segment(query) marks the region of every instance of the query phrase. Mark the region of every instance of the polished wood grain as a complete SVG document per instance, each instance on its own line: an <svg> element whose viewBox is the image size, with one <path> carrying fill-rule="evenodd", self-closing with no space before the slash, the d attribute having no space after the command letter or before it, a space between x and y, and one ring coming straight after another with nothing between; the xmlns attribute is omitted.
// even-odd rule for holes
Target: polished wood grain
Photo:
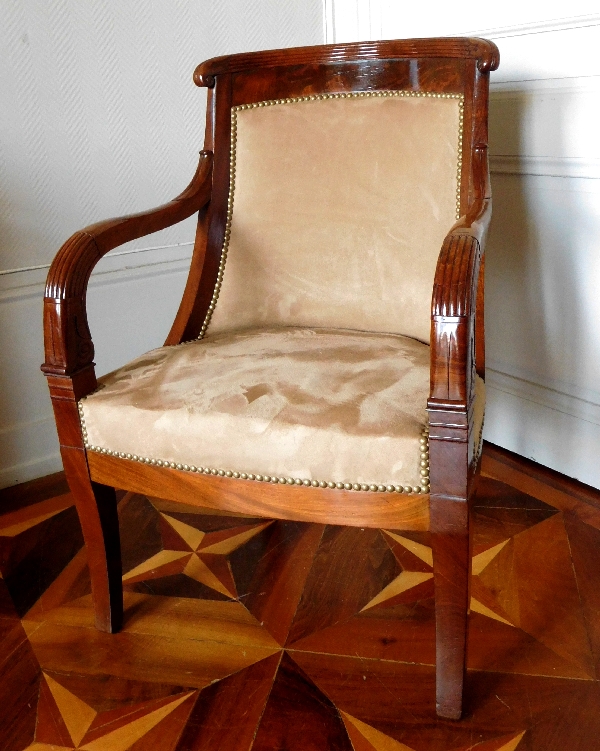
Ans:
<svg viewBox="0 0 600 751"><path fill-rule="evenodd" d="M288 655L284 654L272 688L267 707L252 747L256 751L268 751L298 747L312 750L327 749L334 751L352 751L352 746L335 705Z"/></svg>
<svg viewBox="0 0 600 751"><path fill-rule="evenodd" d="M435 717L435 607L432 583L434 533L427 531L361 528L259 519L135 494L122 495L119 506L125 575L181 542L179 553L212 556L228 563L236 594L215 599L208 587L181 594L179 581L167 573L146 583L162 583L159 594L126 586L124 628L116 635L96 630L85 548L74 554L76 530L52 522L74 512L72 495L41 496L0 516L0 575L0 601L0 748L12 751L90 748L107 751L172 751L334 748L385 751L592 751L600 731L599 629L600 531L595 522L600 493L493 447L485 447L481 480L471 504L472 572L468 665L462 722ZM26 614L20 617L14 604L33 564L42 569L62 545L73 556Z"/></svg>
<svg viewBox="0 0 600 751"><path fill-rule="evenodd" d="M52 474L23 483L5 488L0 489L0 513L5 513L29 504L69 492L69 487L63 470Z"/></svg>
<svg viewBox="0 0 600 751"><path fill-rule="evenodd" d="M39 666L22 625L17 618L9 618L1 617L0 622L0 674L3 678L0 682L0 737L2 748L8 751L20 751L34 740L36 724L36 713L34 709L36 705L40 681ZM4 589L4 582L0 581L0 589Z"/></svg>
<svg viewBox="0 0 600 751"><path fill-rule="evenodd" d="M275 654L205 689L201 693L176 751L247 751L251 748L281 660L281 654Z"/></svg>
<svg viewBox="0 0 600 751"><path fill-rule="evenodd" d="M499 53L494 43L480 39L446 38L352 43L232 55L203 62L195 71L195 83L208 88L207 127L198 169L188 188L177 199L154 210L93 225L67 240L50 268L44 304L45 364L67 479L75 496L89 557L97 627L106 631L118 631L122 620L121 563L114 487L193 506L299 522L422 531L430 529L437 611L438 712L445 717L460 717L469 597L470 514L478 471L473 422L474 374L485 375L483 296L484 243L491 213L487 144L488 75L499 66ZM210 305L217 278L226 227L230 174L231 106L288 97L391 89L460 94L464 100L460 185L460 218L442 245L435 276L432 304L430 422L431 497L286 487L201 476L85 452L76 403L97 387L85 299L90 272L105 253L121 244L172 225L197 212L198 218L195 246L185 291L166 343L170 346L197 337ZM126 586L155 592L166 566L182 594L212 591L215 598L237 595L228 561L207 558L190 549L187 559L172 550L155 552L153 584L142 570ZM423 572L414 571L400 580L398 571L385 585L398 601ZM272 605L257 605L282 640L292 626L289 616L295 595L280 625L274 626ZM372 592L361 606L379 607ZM318 536L305 538L308 551Z"/></svg>
<svg viewBox="0 0 600 751"><path fill-rule="evenodd" d="M495 44L483 39L449 38L439 39L426 38L422 39L387 41L373 41L264 51L256 53L244 53L213 58L199 65L194 74L196 85L212 87L216 76L233 73L255 68L268 68L284 66L326 64L332 65L345 62L364 63L376 60L399 60L426 58L475 59L481 72L488 72L497 68L499 63L499 54Z"/></svg>
<svg viewBox="0 0 600 751"><path fill-rule="evenodd" d="M293 487L294 505L290 506L289 498L291 491L288 487L246 480L233 480L217 476L206 476L184 471L154 467L97 453L89 452L88 462L92 479L101 484L113 481L115 486L197 506L271 518L285 518L298 521L326 522L370 527L389 526L406 529L425 530L429 525L429 507L427 494L404 494L337 490L297 487Z"/></svg>

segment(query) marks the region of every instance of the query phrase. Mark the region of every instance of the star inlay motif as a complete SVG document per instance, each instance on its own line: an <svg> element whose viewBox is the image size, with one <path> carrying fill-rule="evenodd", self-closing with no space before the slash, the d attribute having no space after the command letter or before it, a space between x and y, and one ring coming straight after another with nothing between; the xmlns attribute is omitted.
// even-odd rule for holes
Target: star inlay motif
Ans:
<svg viewBox="0 0 600 751"><path fill-rule="evenodd" d="M236 599L238 595L228 556L270 525L272 521L257 524L240 526L213 532L204 532L168 514L162 513L164 549L137 566L123 576L124 585L173 575L182 574L232 599Z"/></svg>
<svg viewBox="0 0 600 751"><path fill-rule="evenodd" d="M48 674L43 672L35 742L23 751L127 751L139 740L143 738L187 701L187 707L181 707L184 715L180 718L183 724L189 713L196 691L189 691L153 700L126 705L118 709L104 712L98 712Z"/></svg>
<svg viewBox="0 0 600 751"><path fill-rule="evenodd" d="M396 599L405 592L433 579L433 556L431 547L417 542L388 530L381 530L397 559L397 544L410 553L426 566L418 567L425 570L412 571L403 564L401 573L363 607L361 612L383 604L390 606L394 604ZM508 539L474 556L472 560L472 572L475 577L479 576L504 547L508 543ZM514 626L505 616L506 615L499 606L492 608L487 606L478 599L471 597L470 606L471 610L509 625Z"/></svg>

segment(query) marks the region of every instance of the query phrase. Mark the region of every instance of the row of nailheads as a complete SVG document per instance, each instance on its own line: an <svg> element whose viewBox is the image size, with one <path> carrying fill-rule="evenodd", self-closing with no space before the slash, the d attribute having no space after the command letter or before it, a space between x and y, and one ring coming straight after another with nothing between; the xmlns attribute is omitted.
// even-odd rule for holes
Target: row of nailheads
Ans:
<svg viewBox="0 0 600 751"><path fill-rule="evenodd" d="M222 252L213 294L203 323L198 338L202 339L206 332L216 306L222 284L229 246L231 230L235 183L237 120L237 112L244 110L276 105L333 99L344 99L378 97L413 97L459 99L459 127L456 200L456 219L460 219L460 193L462 166L462 140L464 105L464 98L463 94L406 91L394 90L381 91L355 92L345 93L310 95L300 97L269 100L235 106L231 108L231 128L230 183L227 204L227 214Z"/></svg>
<svg viewBox="0 0 600 751"><path fill-rule="evenodd" d="M179 470L227 477L231 478L279 484L299 485L323 488L365 491L408 493L429 493L429 486L428 428L424 428L420 442L421 486L382 484L347 483L274 476L195 466L140 456L96 446L89 444L84 418L83 406L80 401L78 405L84 443L86 450L159 467L166 467Z"/></svg>
<svg viewBox="0 0 600 751"><path fill-rule="evenodd" d="M475 463L479 460L483 450L483 435L484 421L482 421L478 437L478 441L477 448L475 454Z"/></svg>
<svg viewBox="0 0 600 751"><path fill-rule="evenodd" d="M459 103L459 121L458 144L458 151L457 174L456 178L457 182L456 195L456 220L460 219L461 211L461 190L462 168L463 127L464 121L464 98L461 97L461 101Z"/></svg>
<svg viewBox="0 0 600 751"><path fill-rule="evenodd" d="M369 98L378 97L407 97L430 98L458 99L464 101L463 94L449 93L421 92L406 90L382 90L379 91L353 92L309 95L298 97L293 97L270 100L265 100L258 102L239 105L232 107L233 111L245 110L259 107L302 102L335 99Z"/></svg>

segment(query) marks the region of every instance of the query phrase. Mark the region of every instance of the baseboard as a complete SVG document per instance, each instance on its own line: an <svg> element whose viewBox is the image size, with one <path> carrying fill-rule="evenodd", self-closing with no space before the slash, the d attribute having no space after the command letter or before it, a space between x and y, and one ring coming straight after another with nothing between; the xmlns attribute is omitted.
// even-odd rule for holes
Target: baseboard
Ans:
<svg viewBox="0 0 600 751"><path fill-rule="evenodd" d="M57 453L42 457L37 458L7 467L0 469L0 489L6 488L53 474L62 470L62 461L59 453Z"/></svg>
<svg viewBox="0 0 600 751"><path fill-rule="evenodd" d="M531 175L593 179L600 179L600 159L588 158L547 157L527 156L514 156L490 155L490 171L494 174L525 175Z"/></svg>
<svg viewBox="0 0 600 751"><path fill-rule="evenodd" d="M486 380L487 399L484 438L490 442L600 490L600 464L597 458L600 452L600 405L570 394L566 394L504 373L488 369Z"/></svg>

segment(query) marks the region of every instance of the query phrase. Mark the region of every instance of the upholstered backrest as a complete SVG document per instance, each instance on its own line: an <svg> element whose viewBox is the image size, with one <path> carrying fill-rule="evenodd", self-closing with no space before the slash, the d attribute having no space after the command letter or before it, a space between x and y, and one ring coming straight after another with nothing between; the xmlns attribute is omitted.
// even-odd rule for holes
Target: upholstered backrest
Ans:
<svg viewBox="0 0 600 751"><path fill-rule="evenodd" d="M429 342L432 283L443 239L458 217L463 94L390 90L300 97L232 106L231 159L228 215L219 276L208 318L208 333L262 326L316 326L399 333Z"/></svg>

